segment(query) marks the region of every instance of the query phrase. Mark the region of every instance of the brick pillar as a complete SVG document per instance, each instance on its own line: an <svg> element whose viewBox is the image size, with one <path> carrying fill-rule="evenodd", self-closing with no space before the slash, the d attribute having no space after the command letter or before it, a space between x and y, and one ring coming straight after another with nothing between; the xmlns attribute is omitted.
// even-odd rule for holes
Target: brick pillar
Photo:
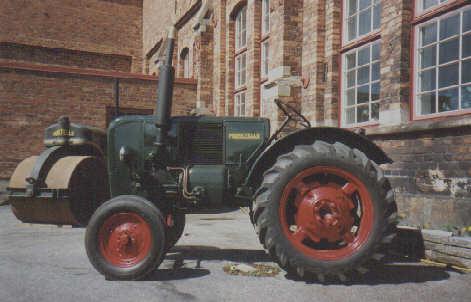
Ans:
<svg viewBox="0 0 471 302"><path fill-rule="evenodd" d="M324 61L325 39L325 0L319 0L317 1L304 1L303 8L303 31L302 80L306 86L302 91L302 110L304 115L310 120L313 125L319 124L323 122L324 114Z"/></svg>
<svg viewBox="0 0 471 302"><path fill-rule="evenodd" d="M334 0L332 1L326 1L325 6L326 21L325 34L325 46L326 78L324 96L324 116L323 118L325 126L338 126L339 118L338 114L339 108L339 97L340 78L339 74L340 62L341 36L341 17L342 19L341 9L342 5L341 0Z"/></svg>
<svg viewBox="0 0 471 302"><path fill-rule="evenodd" d="M303 35L302 20L302 0L286 0L282 1L271 1L271 26L270 37L270 58L269 65L270 69L268 82L264 84L265 90L265 97L269 100L266 105L267 109L266 117L270 118L272 122L272 129L276 129L280 120L284 119L283 115L277 110L276 105L273 104L273 100L277 98L299 109L301 106L301 94L302 50Z"/></svg>
<svg viewBox="0 0 471 302"><path fill-rule="evenodd" d="M247 83L249 92L251 92L251 97L248 99L252 101L247 104L249 109L249 116L260 116L260 93L261 77L260 73L261 67L261 47L260 43L261 37L261 15L262 5L261 1L254 1L252 5L249 1L248 19L252 38L248 42L248 62L247 69L249 82Z"/></svg>
<svg viewBox="0 0 471 302"><path fill-rule="evenodd" d="M226 45L226 64L225 68L226 72L225 83L226 90L225 91L225 98L224 111L225 115L234 115L234 97L233 93L234 89L234 60L235 38L235 22L230 15L230 11L228 11L226 15L226 37L225 41Z"/></svg>
<svg viewBox="0 0 471 302"><path fill-rule="evenodd" d="M225 80L226 74L226 0L219 0L214 5L213 17L214 39L214 51L213 88L213 110L217 116L225 114L225 90L226 84Z"/></svg>
<svg viewBox="0 0 471 302"><path fill-rule="evenodd" d="M196 104L197 108L203 108L212 109L212 87L213 83L212 79L213 69L213 42L214 38L213 33L213 27L208 26L205 32L200 32L195 39L195 46L194 50L197 58L195 66L197 66L195 77L198 83L197 96L197 102Z"/></svg>
<svg viewBox="0 0 471 302"><path fill-rule="evenodd" d="M390 1L382 1L382 5L381 46L381 100L379 121L381 125L397 125L409 121L410 69L410 47L411 23L413 16L413 1L401 0L392 0Z"/></svg>

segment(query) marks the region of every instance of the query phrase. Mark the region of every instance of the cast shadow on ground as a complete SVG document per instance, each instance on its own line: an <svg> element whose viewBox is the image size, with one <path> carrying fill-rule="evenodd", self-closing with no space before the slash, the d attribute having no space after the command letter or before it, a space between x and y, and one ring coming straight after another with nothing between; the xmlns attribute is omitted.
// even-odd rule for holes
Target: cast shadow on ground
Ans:
<svg viewBox="0 0 471 302"><path fill-rule="evenodd" d="M376 285L393 284L416 283L423 283L431 281L440 281L448 279L450 276L446 268L414 265L406 264L396 263L394 264L388 264L379 266L371 269L371 271L363 275L355 274L346 282L340 282L338 278L332 277L327 279L323 282L318 281L317 276L307 276L303 279L288 274L284 275L287 279L297 281L302 281L308 284L313 284L317 283L327 285L341 285L341 284L349 286L360 285Z"/></svg>
<svg viewBox="0 0 471 302"><path fill-rule="evenodd" d="M167 281L187 279L197 278L205 276L210 274L210 271L208 269L198 268L187 268L179 267L181 268L169 269L159 269L154 272L145 278L140 281Z"/></svg>
<svg viewBox="0 0 471 302"><path fill-rule="evenodd" d="M166 260L172 262L174 267L169 269L158 269L147 281L164 281L203 277L204 276L210 274L210 270L204 269L204 261L224 261L238 263L271 263L272 261L268 255L262 250L234 249L221 249L216 247L199 245L198 246L180 245L173 248L166 256ZM336 278L328 279L321 283L327 285L370 285L391 284L414 283L422 283L430 281L439 281L448 279L450 276L446 268L434 267L421 265L406 259L400 259L396 258L393 263L383 265L379 265L364 275L354 275L351 281L344 283L340 282ZM320 283L315 276L307 276L303 279L282 272L286 279L304 282L308 284ZM190 268L182 267L185 261L196 260L197 264L195 268Z"/></svg>

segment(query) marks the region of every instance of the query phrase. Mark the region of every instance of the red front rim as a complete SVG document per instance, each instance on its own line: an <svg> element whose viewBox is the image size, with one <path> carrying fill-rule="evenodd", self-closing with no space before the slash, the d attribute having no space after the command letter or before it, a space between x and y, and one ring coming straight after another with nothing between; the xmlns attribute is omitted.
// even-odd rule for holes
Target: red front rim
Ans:
<svg viewBox="0 0 471 302"><path fill-rule="evenodd" d="M128 212L114 214L107 218L102 225L98 234L99 248L102 255L107 262L117 267L126 268L134 266L144 260L151 250L152 239L150 226L139 214Z"/></svg>
<svg viewBox="0 0 471 302"><path fill-rule="evenodd" d="M286 185L281 198L279 212L281 225L284 233L293 246L307 256L319 260L339 260L355 253L366 243L373 226L374 209L371 197L364 183L351 173L337 167L319 166L305 169L297 175Z"/></svg>

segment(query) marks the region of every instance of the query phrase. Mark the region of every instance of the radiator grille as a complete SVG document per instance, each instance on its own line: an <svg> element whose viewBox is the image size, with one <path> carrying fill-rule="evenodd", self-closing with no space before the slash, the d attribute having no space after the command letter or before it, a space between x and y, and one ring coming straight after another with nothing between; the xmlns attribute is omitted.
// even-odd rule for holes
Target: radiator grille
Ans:
<svg viewBox="0 0 471 302"><path fill-rule="evenodd" d="M202 125L197 125L189 129L190 135L185 137L188 137L189 149L188 158L191 163L198 164L223 164L223 129L221 124L204 124Z"/></svg>

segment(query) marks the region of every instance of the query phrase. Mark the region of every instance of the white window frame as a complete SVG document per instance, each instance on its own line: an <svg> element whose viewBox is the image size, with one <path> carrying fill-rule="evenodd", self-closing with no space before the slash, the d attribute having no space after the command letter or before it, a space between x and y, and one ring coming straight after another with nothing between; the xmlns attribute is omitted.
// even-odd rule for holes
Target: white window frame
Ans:
<svg viewBox="0 0 471 302"><path fill-rule="evenodd" d="M380 64L380 71L381 69L381 58L372 61L372 53L373 45L378 44L381 50L381 40L376 40L374 41L353 49L342 54L342 64L341 103L342 127L355 127L378 123L379 115L378 120L372 118L372 105L376 103L378 107L381 99L379 96L377 100L372 100L372 84L379 84L381 89L381 82L380 78L373 81L372 78L372 68L373 64L378 63ZM359 104L357 100L358 92L358 88L367 85L369 86L368 102ZM368 121L358 122L358 116L357 107L363 106L368 103L369 115ZM367 83L358 84L358 70L367 66L369 66L369 78ZM358 65L358 52L368 47L370 50L369 60L367 64ZM355 64L354 68L348 69L346 56L353 53L355 53ZM347 92L352 89L353 86L355 97L355 101L353 105L347 105ZM352 71L355 71L355 83L352 87L348 87L347 74ZM355 123L347 123L347 110L353 108L355 116ZM378 114L379 114L379 107L378 109Z"/></svg>
<svg viewBox="0 0 471 302"><path fill-rule="evenodd" d="M262 28L262 36L265 36L270 33L270 0L262 0L262 12L261 16Z"/></svg>
<svg viewBox="0 0 471 302"><path fill-rule="evenodd" d="M243 91L238 93L234 96L234 116L246 116L246 93L247 92Z"/></svg>
<svg viewBox="0 0 471 302"><path fill-rule="evenodd" d="M379 4L382 11L382 5L381 0L371 0L371 4L365 9L359 10L359 6L360 0L357 0L355 13L351 16L349 16L349 0L343 0L343 43L345 44L349 44L359 40L366 36L367 36L380 31L381 23L381 13L380 16L379 28L374 29L374 7ZM360 35L359 33L360 27L359 29L360 19L360 13L365 11L370 10L371 15L370 19L370 23L371 29L370 31L364 34ZM349 31L348 22L350 17L354 17L352 16L356 16L356 33L354 38L350 39L348 38Z"/></svg>
<svg viewBox="0 0 471 302"><path fill-rule="evenodd" d="M268 40L266 40L261 43L261 78L264 79L268 78L269 68L269 58L270 44Z"/></svg>
<svg viewBox="0 0 471 302"><path fill-rule="evenodd" d="M235 61L235 88L238 89L246 85L247 77L247 54L248 53L244 52L236 56Z"/></svg>
<svg viewBox="0 0 471 302"><path fill-rule="evenodd" d="M423 5L423 1L425 0L415 0L416 14L416 15L420 15L427 12L435 9L445 4L451 0L435 0L439 2L438 3L428 8L424 9Z"/></svg>
<svg viewBox="0 0 471 302"><path fill-rule="evenodd" d="M470 85L471 83L462 83L462 64L464 60L468 61L471 57L462 58L462 48L463 36L471 34L471 29L463 34L463 12L471 8L471 4L461 8L440 16L431 19L426 22L416 25L414 29L415 40L414 43L414 69L413 73L414 81L414 93L413 97L414 111L414 119L429 118L463 112L464 113L471 112L471 108L462 108L462 88ZM436 60L434 66L421 69L419 51L421 48L421 41L420 29L433 23L437 23L437 34L436 41L425 46L428 47L435 45L436 49ZM459 59L440 64L440 54L439 44L455 38L459 35ZM458 62L459 71L458 78L458 84L445 87L439 89L439 67L455 64ZM458 88L458 109L440 112L439 109L439 100L438 95L439 91L448 90L454 88ZM459 34L444 39L440 42L440 21L453 16L460 13L460 25ZM435 68L435 80L436 84L435 89L430 91L420 92L420 71L430 70ZM435 112L433 113L421 114L421 104L419 95L434 92L435 94Z"/></svg>
<svg viewBox="0 0 471 302"><path fill-rule="evenodd" d="M247 45L247 8L245 5L237 14L236 19L235 24L236 22L235 31L235 47L236 51L240 50L246 47Z"/></svg>

